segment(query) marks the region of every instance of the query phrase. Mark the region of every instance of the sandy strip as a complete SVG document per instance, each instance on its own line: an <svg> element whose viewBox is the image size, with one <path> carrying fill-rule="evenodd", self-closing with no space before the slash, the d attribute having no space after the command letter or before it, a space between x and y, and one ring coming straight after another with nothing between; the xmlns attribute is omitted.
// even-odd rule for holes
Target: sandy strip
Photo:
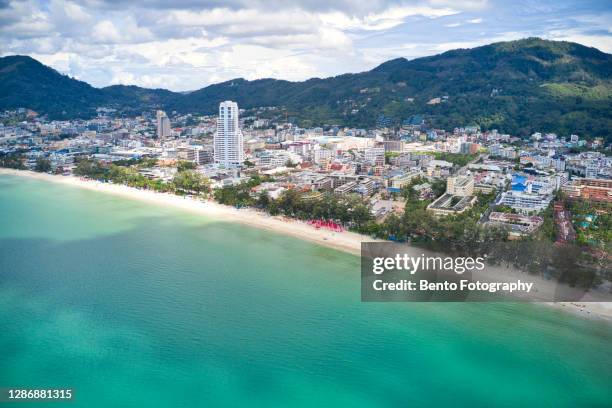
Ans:
<svg viewBox="0 0 612 408"><path fill-rule="evenodd" d="M156 204L175 207L222 221L238 222L250 226L286 235L359 256L362 242L371 242L376 240L368 236L346 231L338 233L322 229L318 230L303 222L283 217L273 217L261 212L250 209L238 209L213 202L181 197L176 195L132 188L126 186L83 179L72 176L58 176L40 173L0 168L0 175L8 175L25 177L83 188ZM540 303L587 318L600 318L612 321L612 302L541 302ZM503 268L487 267L486 273L488 280L507 281L517 277L524 279L543 281L534 277L522 274L518 275ZM549 282L544 287L554 291L554 282ZM422 251L415 247L415 256L419 256Z"/></svg>
<svg viewBox="0 0 612 408"><path fill-rule="evenodd" d="M73 176L57 176L48 174L0 168L0 174L25 177L83 188L156 204L176 207L198 214L208 216L216 220L237 222L254 227L283 234L356 255L360 255L361 242L376 241L371 237L347 231L339 233L324 229L317 229L303 222L285 217L278 216L274 217L252 209L238 209L211 201L203 201L166 193L159 193L149 190L142 190L122 185L107 183L84 179Z"/></svg>

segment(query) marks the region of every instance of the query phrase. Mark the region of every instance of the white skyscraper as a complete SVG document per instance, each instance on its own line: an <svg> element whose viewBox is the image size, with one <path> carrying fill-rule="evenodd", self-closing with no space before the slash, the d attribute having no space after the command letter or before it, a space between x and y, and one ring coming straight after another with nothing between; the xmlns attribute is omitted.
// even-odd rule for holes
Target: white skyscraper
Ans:
<svg viewBox="0 0 612 408"><path fill-rule="evenodd" d="M243 136L239 126L239 113L237 103L230 101L223 101L219 107L219 115L217 123L217 131L214 137L214 157L215 163L227 168L241 165L244 160L244 155Z"/></svg>
<svg viewBox="0 0 612 408"><path fill-rule="evenodd" d="M163 139L171 135L170 121L168 117L164 111L158 110L156 114L157 122L157 135L158 139Z"/></svg>

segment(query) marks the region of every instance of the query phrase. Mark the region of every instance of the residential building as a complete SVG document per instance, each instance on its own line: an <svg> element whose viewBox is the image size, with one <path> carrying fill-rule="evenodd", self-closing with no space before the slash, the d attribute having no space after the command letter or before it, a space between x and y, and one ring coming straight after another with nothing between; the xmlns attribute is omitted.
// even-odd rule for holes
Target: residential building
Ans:
<svg viewBox="0 0 612 408"><path fill-rule="evenodd" d="M543 218L538 216L528 216L516 214L497 212L491 212L486 223L487 225L496 226L500 226L508 228L508 232L509 238L515 238L531 234L537 230L544 222Z"/></svg>
<svg viewBox="0 0 612 408"><path fill-rule="evenodd" d="M424 200L431 197L433 195L433 191L431 187L432 187L430 183L424 183L413 186L412 188L415 192L419 194L419 200Z"/></svg>
<svg viewBox="0 0 612 408"><path fill-rule="evenodd" d="M497 205L506 205L516 210L521 213L526 214L537 212L539 212L547 208L553 197L551 194L541 194L517 191L508 191L503 193L498 200Z"/></svg>
<svg viewBox="0 0 612 408"><path fill-rule="evenodd" d="M475 196L457 196L447 193L446 193L427 206L427 211L438 217L449 215L454 215L462 213L473 206L477 199Z"/></svg>
<svg viewBox="0 0 612 408"><path fill-rule="evenodd" d="M411 172L406 174L401 174L390 177L387 181L387 187L390 192L400 192L401 188L408 184L414 179L421 174L417 172Z"/></svg>
<svg viewBox="0 0 612 408"><path fill-rule="evenodd" d="M214 138L214 160L216 164L222 167L228 168L240 166L244 161L244 147L243 136L239 126L239 112L237 102L225 101L219 105L219 114L217 122L217 129Z"/></svg>
<svg viewBox="0 0 612 408"><path fill-rule="evenodd" d="M456 177L449 177L447 180L447 188L446 192L452 195L464 197L468 196L472 196L474 192L474 178L471 176L460 176Z"/></svg>
<svg viewBox="0 0 612 408"><path fill-rule="evenodd" d="M582 178L580 179L575 179L561 187L562 191L567 194L569 198L580 198L593 201L602 202L612 202L612 180L600 179L594 179Z"/></svg>
<svg viewBox="0 0 612 408"><path fill-rule="evenodd" d="M334 193L339 194L344 194L352 192L357 185L358 185L356 181L352 181L347 183L346 183L339 186L334 189Z"/></svg>
<svg viewBox="0 0 612 408"><path fill-rule="evenodd" d="M170 120L164 111L160 110L156 111L157 133L157 138L162 140L170 136L171 134Z"/></svg>
<svg viewBox="0 0 612 408"><path fill-rule="evenodd" d="M374 181L370 179L363 179L356 187L355 185L354 191L361 195L365 197L371 195L374 189L374 185L375 185Z"/></svg>

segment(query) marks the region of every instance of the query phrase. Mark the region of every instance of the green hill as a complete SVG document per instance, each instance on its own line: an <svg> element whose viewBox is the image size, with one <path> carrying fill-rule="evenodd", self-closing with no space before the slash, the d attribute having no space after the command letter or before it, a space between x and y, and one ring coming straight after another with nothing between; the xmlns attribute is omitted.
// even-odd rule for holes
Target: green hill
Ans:
<svg viewBox="0 0 612 408"><path fill-rule="evenodd" d="M384 115L396 124L413 115L421 113L432 126L450 129L475 123L485 129L496 128L503 132L524 136L536 131L553 132L563 135L574 133L589 137L603 136L612 142L612 55L575 43L550 41L531 38L517 41L497 43L471 49L454 50L433 56L411 60L400 58L386 62L370 71L322 79L316 78L301 82L266 79L251 81L237 79L209 86L187 94L133 87L115 86L99 89L61 75L27 57L6 57L0 59L0 108L27 107L52 115L88 115L96 106L111 105L123 109L136 111L158 107L183 112L215 113L220 101L228 99L237 101L241 107L276 106L282 107L303 126L333 124L364 127L375 125L377 117Z"/></svg>
<svg viewBox="0 0 612 408"><path fill-rule="evenodd" d="M134 86L115 85L103 88L95 88L85 82L74 79L64 75L28 56L7 56L0 59L0 110L22 107L28 108L57 119L86 118L94 116L96 108L103 106L114 107L127 111L139 112L143 110L166 106L180 94L166 90L156 89L147 89Z"/></svg>
<svg viewBox="0 0 612 408"><path fill-rule="evenodd" d="M78 115L87 117L93 113L91 106L94 100L102 100L104 96L102 91L93 87L86 83L65 76L29 57L23 56L7 56L0 59L0 109L9 109L19 107L25 107L55 117Z"/></svg>

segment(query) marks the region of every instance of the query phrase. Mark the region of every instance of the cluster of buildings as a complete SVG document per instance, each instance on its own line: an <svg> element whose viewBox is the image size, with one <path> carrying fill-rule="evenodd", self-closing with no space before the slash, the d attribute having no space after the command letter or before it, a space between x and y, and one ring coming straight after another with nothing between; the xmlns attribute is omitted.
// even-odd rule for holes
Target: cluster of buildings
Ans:
<svg viewBox="0 0 612 408"><path fill-rule="evenodd" d="M512 177L511 185L509 190L502 193L497 202L498 205L504 205L516 210L520 213L527 214L537 213L547 208L553 198L554 191L558 189L559 185L556 185L549 175L538 176L515 173Z"/></svg>
<svg viewBox="0 0 612 408"><path fill-rule="evenodd" d="M155 167L140 170L148 177L169 180L174 176L177 161L189 161L217 187L238 184L256 174L273 176L275 181L259 185L254 193L266 190L274 198L287 189L297 189L305 193L303 199L312 199L326 192L340 195L355 194L371 202L374 214L381 218L390 212L401 210L403 201L398 194L409 185L420 200L432 200L426 210L438 217L461 214L474 206L480 193L495 197L483 222L508 225L515 234L532 233L540 224L536 215L549 206L557 191L562 190L568 197L603 202L612 201L612 159L601 151L604 147L601 138L588 142L573 134L568 138L536 133L527 141L495 131L482 132L478 127L457 128L449 131L427 127L420 117L409 118L398 128L389 128L383 117L378 119L379 126L370 130L334 126L301 128L287 120L287 114L275 107L263 107L244 111L233 101L220 102L218 115L204 116L169 114L160 110L131 118L117 117L112 110L101 108L94 120L48 121L29 111L3 112L0 128L0 155L18 153L24 156L28 167L34 168L41 157L49 161L54 172L70 174L76 158L85 157L104 162L150 157L158 159ZM431 186L441 180L446 182L446 192L437 197ZM460 155L469 158L468 162L453 163L451 157ZM508 207L512 214L495 212L498 206ZM5 120L17 117L21 120Z"/></svg>
<svg viewBox="0 0 612 408"><path fill-rule="evenodd" d="M561 190L570 198L578 198L590 201L612 203L612 179L577 178L563 185Z"/></svg>
<svg viewBox="0 0 612 408"><path fill-rule="evenodd" d="M452 176L447 178L447 185L446 192L428 205L427 210L437 216L456 215L462 213L473 206L477 199L474 193L474 177L470 175L466 176Z"/></svg>
<svg viewBox="0 0 612 408"><path fill-rule="evenodd" d="M508 228L508 233L511 238L518 238L525 235L529 235L533 233L544 223L544 219L539 216L531 216L493 211L488 216L486 223L488 225Z"/></svg>

